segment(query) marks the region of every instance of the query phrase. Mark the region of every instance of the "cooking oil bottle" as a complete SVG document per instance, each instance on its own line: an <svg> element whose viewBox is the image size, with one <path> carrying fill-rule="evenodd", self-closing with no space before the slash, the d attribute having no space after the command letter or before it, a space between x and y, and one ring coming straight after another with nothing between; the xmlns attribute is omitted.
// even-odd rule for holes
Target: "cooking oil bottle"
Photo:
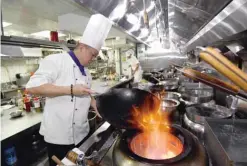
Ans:
<svg viewBox="0 0 247 166"><path fill-rule="evenodd" d="M16 104L17 102L18 109L23 111L24 106L22 93L21 92L19 89L17 92Z"/></svg>

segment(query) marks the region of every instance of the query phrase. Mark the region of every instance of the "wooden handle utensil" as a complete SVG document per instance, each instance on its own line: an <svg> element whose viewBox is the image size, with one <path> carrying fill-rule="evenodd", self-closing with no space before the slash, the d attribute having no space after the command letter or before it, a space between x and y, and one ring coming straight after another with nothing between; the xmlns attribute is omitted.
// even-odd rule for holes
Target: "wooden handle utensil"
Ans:
<svg viewBox="0 0 247 166"><path fill-rule="evenodd" d="M60 166L64 166L65 164L60 161L62 160L58 159L54 154L52 157L52 159L56 164Z"/></svg>
<svg viewBox="0 0 247 166"><path fill-rule="evenodd" d="M228 83L216 78L200 72L192 69L190 69L186 68L188 69L183 69L181 70L184 75L192 79L202 82L206 84L223 90L227 92L237 94L240 89L240 88L234 85Z"/></svg>
<svg viewBox="0 0 247 166"><path fill-rule="evenodd" d="M211 76L210 76L207 74L201 73L198 71L191 69L187 69L189 68L180 70L183 74L184 75L194 80L196 80L204 83L212 87L219 89L236 96L244 100L247 100L247 93L243 92L239 87L228 83Z"/></svg>
<svg viewBox="0 0 247 166"><path fill-rule="evenodd" d="M229 79L243 90L246 92L247 92L247 74L245 73L225 57L218 52L214 49L210 47L207 47L204 51L200 52L200 58L202 59L212 66L221 73Z"/></svg>

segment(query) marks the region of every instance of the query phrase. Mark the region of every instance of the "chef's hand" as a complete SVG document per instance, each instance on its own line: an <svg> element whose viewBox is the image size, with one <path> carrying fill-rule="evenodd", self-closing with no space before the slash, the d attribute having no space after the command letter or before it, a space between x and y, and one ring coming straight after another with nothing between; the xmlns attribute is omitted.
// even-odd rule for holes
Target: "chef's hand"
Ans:
<svg viewBox="0 0 247 166"><path fill-rule="evenodd" d="M95 92L88 87L84 85L80 84L77 84L73 86L73 93L75 96L79 96L87 94L91 94Z"/></svg>

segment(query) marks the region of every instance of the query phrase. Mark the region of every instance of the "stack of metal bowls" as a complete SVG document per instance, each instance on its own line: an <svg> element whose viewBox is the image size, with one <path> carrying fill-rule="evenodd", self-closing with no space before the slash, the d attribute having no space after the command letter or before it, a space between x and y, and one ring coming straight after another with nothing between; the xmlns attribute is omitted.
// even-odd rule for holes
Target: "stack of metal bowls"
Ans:
<svg viewBox="0 0 247 166"><path fill-rule="evenodd" d="M164 113L165 113L170 117L171 121L174 121L179 120L179 113L178 108L180 104L179 99L180 101L181 94L180 94L176 92L165 92L162 97L163 97L162 102L161 108Z"/></svg>

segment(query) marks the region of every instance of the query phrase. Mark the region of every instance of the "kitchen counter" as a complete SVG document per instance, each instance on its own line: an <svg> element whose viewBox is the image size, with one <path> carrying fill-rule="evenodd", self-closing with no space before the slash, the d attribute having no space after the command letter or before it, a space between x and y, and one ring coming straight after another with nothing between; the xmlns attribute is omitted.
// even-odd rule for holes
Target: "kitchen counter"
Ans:
<svg viewBox="0 0 247 166"><path fill-rule="evenodd" d="M42 117L42 113L32 113L34 112L27 113L23 111L23 116L15 119L10 118L10 117L9 113L18 109L19 108L15 107L13 108L8 110L4 110L3 112L3 116L1 118L1 141L2 141L10 137L27 129L41 122Z"/></svg>
<svg viewBox="0 0 247 166"><path fill-rule="evenodd" d="M2 141L23 131L31 127L40 123L42 119L42 113L35 113L31 112L29 113L23 112L23 116L19 118L13 119L11 119L9 113L18 109L19 108L15 107L13 108L8 110L4 110L3 112L3 116L1 118L1 141ZM115 81L107 81L93 80L92 83L92 87L90 87L98 93L103 93L110 89L110 88L114 86L119 82Z"/></svg>

